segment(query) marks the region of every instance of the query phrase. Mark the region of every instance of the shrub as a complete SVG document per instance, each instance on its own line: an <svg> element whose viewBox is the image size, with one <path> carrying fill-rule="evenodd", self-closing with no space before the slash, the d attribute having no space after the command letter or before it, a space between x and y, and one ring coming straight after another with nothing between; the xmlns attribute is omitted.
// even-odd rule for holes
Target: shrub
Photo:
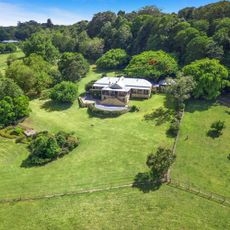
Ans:
<svg viewBox="0 0 230 230"><path fill-rule="evenodd" d="M216 138L220 136L221 134L222 136L222 132L225 127L225 122L223 121L218 120L218 121L213 122L211 126L211 128L208 132L207 135L213 138Z"/></svg>
<svg viewBox="0 0 230 230"><path fill-rule="evenodd" d="M28 147L30 151L30 154L28 158L24 161L22 165L24 166L28 166L43 165L67 154L79 145L79 139L75 137L74 137L72 133L67 133L63 131L61 131L54 135L47 132L48 131L44 131L39 133L32 137ZM22 142L23 144L24 140L20 138L21 139L16 139L17 143Z"/></svg>
<svg viewBox="0 0 230 230"><path fill-rule="evenodd" d="M93 80L89 82L85 85L85 91L89 91L93 86L96 81L97 80Z"/></svg>
<svg viewBox="0 0 230 230"><path fill-rule="evenodd" d="M140 110L140 108L138 106L134 105L130 107L129 111L132 112L139 112Z"/></svg>
<svg viewBox="0 0 230 230"><path fill-rule="evenodd" d="M175 118L171 123L169 128L167 132L168 134L169 135L173 137L176 137L179 131L180 126L180 122L179 120Z"/></svg>
<svg viewBox="0 0 230 230"><path fill-rule="evenodd" d="M50 96L51 99L58 102L71 103L75 102L74 101L77 97L77 85L71 82L64 81L60 83L53 87L53 89L51 89Z"/></svg>

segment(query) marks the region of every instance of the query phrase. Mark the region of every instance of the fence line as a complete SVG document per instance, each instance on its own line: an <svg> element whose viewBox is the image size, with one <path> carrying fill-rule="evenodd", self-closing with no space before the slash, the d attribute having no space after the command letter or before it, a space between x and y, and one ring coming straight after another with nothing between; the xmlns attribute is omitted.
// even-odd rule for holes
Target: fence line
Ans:
<svg viewBox="0 0 230 230"><path fill-rule="evenodd" d="M216 193L204 191L200 189L200 188L187 183L182 182L178 180L173 179L169 179L171 180L166 184L172 187L174 187L190 193L194 194L198 196L215 202L223 205L226 206L230 207L230 198Z"/></svg>

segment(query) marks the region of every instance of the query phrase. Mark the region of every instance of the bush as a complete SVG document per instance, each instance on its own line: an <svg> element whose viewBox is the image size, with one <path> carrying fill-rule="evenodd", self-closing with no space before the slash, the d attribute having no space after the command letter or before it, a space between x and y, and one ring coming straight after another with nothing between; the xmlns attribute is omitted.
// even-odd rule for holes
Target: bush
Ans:
<svg viewBox="0 0 230 230"><path fill-rule="evenodd" d="M99 69L116 69L123 68L128 64L129 58L129 57L125 50L121 49L112 49L107 52L100 58L97 60L96 64Z"/></svg>
<svg viewBox="0 0 230 230"><path fill-rule="evenodd" d="M218 121L213 122L211 126L211 128L208 132L207 135L213 138L216 138L222 135L222 132L225 127L225 122L223 121L218 120Z"/></svg>
<svg viewBox="0 0 230 230"><path fill-rule="evenodd" d="M140 108L135 105L134 105L130 107L129 111L132 112L139 112L140 110Z"/></svg>
<svg viewBox="0 0 230 230"><path fill-rule="evenodd" d="M85 91L89 91L93 86L96 81L97 80L93 80L89 82L85 85Z"/></svg>
<svg viewBox="0 0 230 230"><path fill-rule="evenodd" d="M77 95L77 85L71 82L64 81L60 83L53 87L53 89L51 89L50 96L51 99L58 102L71 103L73 103L75 99L76 101Z"/></svg>
<svg viewBox="0 0 230 230"><path fill-rule="evenodd" d="M179 120L175 118L171 123L169 128L167 132L168 134L169 135L173 137L176 137L179 131L180 126L180 122Z"/></svg>
<svg viewBox="0 0 230 230"><path fill-rule="evenodd" d="M79 145L79 139L75 138L72 133L67 133L63 131L61 131L54 135L50 134L46 131L37 134L31 138L31 141L28 147L31 153L27 159L21 164L24 166L28 166L43 165L67 154ZM24 142L24 140L20 138L21 139L16 139L17 143L22 142Z"/></svg>

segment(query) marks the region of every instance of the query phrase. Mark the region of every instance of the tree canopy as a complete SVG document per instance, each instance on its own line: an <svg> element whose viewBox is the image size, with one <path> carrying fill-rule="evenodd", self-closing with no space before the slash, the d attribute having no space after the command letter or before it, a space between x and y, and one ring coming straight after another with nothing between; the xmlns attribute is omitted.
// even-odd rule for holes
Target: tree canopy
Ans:
<svg viewBox="0 0 230 230"><path fill-rule="evenodd" d="M184 67L183 70L184 74L192 76L196 83L196 86L193 92L194 96L197 98L215 99L216 97L220 95L224 82L228 77L228 72L226 68L222 65L220 64L218 60L205 58L207 59L198 60Z"/></svg>
<svg viewBox="0 0 230 230"><path fill-rule="evenodd" d="M53 89L51 89L50 96L51 99L58 102L71 103L73 103L75 99L76 101L77 95L77 86L76 84L71 82L64 81L60 83L56 85L55 85Z"/></svg>
<svg viewBox="0 0 230 230"><path fill-rule="evenodd" d="M178 66L176 60L168 54L163 51L146 51L142 53L133 57L128 65L125 70L129 77L142 77L156 80L160 78L161 77L165 77L175 75L178 69Z"/></svg>
<svg viewBox="0 0 230 230"><path fill-rule="evenodd" d="M103 69L114 69L123 68L127 65L129 58L129 57L125 50L121 49L112 49L107 52L100 58L97 60L96 64L98 68Z"/></svg>
<svg viewBox="0 0 230 230"><path fill-rule="evenodd" d="M73 53L67 52L62 55L60 60L58 63L58 67L63 77L63 80L67 81L71 81L74 82L79 80L84 77L85 77L89 70L89 64L82 54L78 53Z"/></svg>

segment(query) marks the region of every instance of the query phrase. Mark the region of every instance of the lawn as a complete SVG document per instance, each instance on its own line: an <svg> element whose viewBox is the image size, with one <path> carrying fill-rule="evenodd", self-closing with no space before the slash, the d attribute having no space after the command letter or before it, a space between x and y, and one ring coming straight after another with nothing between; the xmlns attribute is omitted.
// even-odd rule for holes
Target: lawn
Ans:
<svg viewBox="0 0 230 230"><path fill-rule="evenodd" d="M184 182L188 182L199 187L204 190L221 194L230 197L230 160L226 159L230 151L230 117L229 110L227 107L202 101L192 101L187 106L185 115L182 123L180 137L177 147L177 159L172 171L173 178L181 180ZM223 135L218 138L214 139L208 136L207 133L212 123L217 120L224 120L226 127L223 132Z"/></svg>
<svg viewBox="0 0 230 230"><path fill-rule="evenodd" d="M5 72L7 65L7 59L10 54L1 54L0 57L0 72L3 73ZM12 53L12 54L16 55L17 58L20 58L24 56L24 53L20 50L16 51L18 52Z"/></svg>
<svg viewBox="0 0 230 230"><path fill-rule="evenodd" d="M21 167L21 163L29 154L25 145L15 143L11 140L0 138L0 198L6 198L34 196L99 187L103 188L112 185L131 184L138 173L148 171L145 163L147 154L161 145L172 146L173 139L166 136L168 123L159 126L155 126L154 122L144 121L144 115L161 106L165 106L165 95L153 95L151 99L142 101L134 101L130 102L140 107L139 112L125 114L119 117L104 119L92 117L87 113L87 109L81 109L76 102L71 106L59 106L51 103L47 100L36 99L31 101L30 106L32 110L31 115L23 124L39 131L44 130L55 132L60 130L73 131L80 139L81 143L75 150L65 157L41 167L25 168ZM35 201L10 204L0 204L0 229L200 229L226 229L230 228L229 215L229 208L217 204L168 186L164 185L158 190L144 193L136 188L129 188L103 192ZM178 145L178 158L173 170L173 176L178 177L178 175L185 174L187 168L191 167L190 163L186 164L180 149L183 142L184 126L182 124L182 137ZM102 76L91 67L90 74L79 83L79 94L83 93L85 84ZM196 115L197 111L192 112L188 111L183 122L187 122L190 114ZM107 72L108 76L114 76L116 72ZM203 184L202 178L193 181ZM228 132L226 128L224 135L218 141L222 140ZM207 112L210 109L198 112L201 114ZM219 106L213 109L219 108L223 111L224 107Z"/></svg>
<svg viewBox="0 0 230 230"><path fill-rule="evenodd" d="M0 173L1 177L0 184L0 197L14 197L68 191L85 188L91 188L116 184L128 183L132 182L136 174L147 170L145 163L147 154L156 149L161 144L172 146L173 139L166 136L167 123L161 126L155 126L152 122L148 122L143 119L144 115L151 112L154 109L164 105L165 96L161 95L154 95L151 99L142 101L133 101L132 103L140 107L140 112L132 113L128 113L116 118L103 119L92 117L87 113L87 109L79 108L76 102L70 107L54 105L48 101L36 99L31 101L30 106L32 110L30 118L26 120L25 125L33 128L38 131L47 130L52 132L56 132L60 130L70 131L74 131L76 136L80 138L80 146L68 155L43 167L25 168L20 167L21 163L28 156L28 152L25 146L19 144L17 145L9 140L1 140L0 151L2 155ZM83 91L85 83L101 76L101 73L95 73L91 71L87 78L83 79L79 86L79 92ZM107 73L111 76L115 73Z"/></svg>
<svg viewBox="0 0 230 230"><path fill-rule="evenodd" d="M34 230L38 229L40 230L53 229L57 230L72 229L144 229L166 229L170 230L177 229L201 229L205 230L212 229L230 229L229 208L220 205L204 199L167 186L162 186L159 190L149 193L143 193L135 189L129 188L97 193L78 195L80 196L70 196L59 198L12 204L0 204L0 229Z"/></svg>

